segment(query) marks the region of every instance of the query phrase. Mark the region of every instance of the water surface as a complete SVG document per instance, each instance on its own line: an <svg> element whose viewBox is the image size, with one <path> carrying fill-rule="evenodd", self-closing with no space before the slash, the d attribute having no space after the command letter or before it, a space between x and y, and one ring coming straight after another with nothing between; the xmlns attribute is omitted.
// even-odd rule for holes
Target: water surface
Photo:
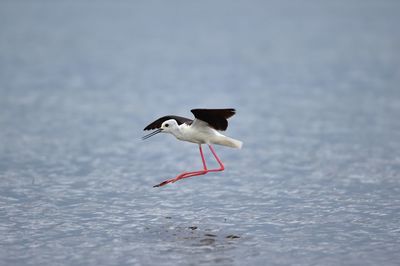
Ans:
<svg viewBox="0 0 400 266"><path fill-rule="evenodd" d="M2 1L0 7L0 265L358 265L397 265L400 260L400 90L400 38L398 32L400 4L396 1L355 1L334 3L317 1L252 1L152 2L88 3ZM244 141L243 150L215 147L227 171L188 179L157 189L152 186L181 172L201 168L201 162L196 145L176 141L172 136L160 135L141 142L142 128L161 115L173 114L191 117L190 109L196 107L235 107L238 113L231 119L227 135ZM207 152L209 166L216 165Z"/></svg>

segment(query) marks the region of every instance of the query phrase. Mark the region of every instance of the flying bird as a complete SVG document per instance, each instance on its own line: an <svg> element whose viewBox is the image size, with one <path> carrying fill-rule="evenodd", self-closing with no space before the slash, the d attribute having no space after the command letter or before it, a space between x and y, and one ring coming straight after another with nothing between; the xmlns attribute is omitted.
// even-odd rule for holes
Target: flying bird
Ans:
<svg viewBox="0 0 400 266"><path fill-rule="evenodd" d="M173 135L179 140L190 142L198 144L199 149L203 166L202 170L190 172L185 172L180 174L174 178L166 180L153 187L158 187L163 186L169 183L173 183L184 178L206 174L210 172L214 172L223 171L225 168L222 162L217 155L212 145L215 144L240 149L242 146L242 142L238 140L228 137L220 133L219 131L224 131L228 128L228 123L227 119L235 114L235 109L231 108L226 109L192 109L191 111L195 118L194 120L180 116L170 115L164 116L156 120L145 127L144 130L155 130L141 138L145 140L159 133L169 133ZM207 144L210 150L220 167L215 169L208 169L207 167L202 148L202 144Z"/></svg>

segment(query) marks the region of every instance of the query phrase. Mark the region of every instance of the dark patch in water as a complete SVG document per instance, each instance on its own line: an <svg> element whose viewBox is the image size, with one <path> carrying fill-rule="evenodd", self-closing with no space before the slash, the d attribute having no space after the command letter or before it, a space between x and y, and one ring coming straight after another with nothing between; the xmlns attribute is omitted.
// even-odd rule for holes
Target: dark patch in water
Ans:
<svg viewBox="0 0 400 266"><path fill-rule="evenodd" d="M215 243L215 239L209 238L204 238L206 239L201 239L200 242L202 245L210 245Z"/></svg>
<svg viewBox="0 0 400 266"><path fill-rule="evenodd" d="M236 239L241 237L234 235L229 235L227 236L226 237L226 238L231 239Z"/></svg>

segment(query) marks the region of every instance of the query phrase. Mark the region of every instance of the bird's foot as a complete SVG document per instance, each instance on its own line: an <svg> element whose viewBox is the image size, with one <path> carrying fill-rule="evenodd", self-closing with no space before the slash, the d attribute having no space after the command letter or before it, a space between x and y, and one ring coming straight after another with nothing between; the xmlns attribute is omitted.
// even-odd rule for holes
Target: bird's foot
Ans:
<svg viewBox="0 0 400 266"><path fill-rule="evenodd" d="M154 187L160 187L172 182L174 181L170 180L167 180L165 181L164 181L158 184L153 186Z"/></svg>
<svg viewBox="0 0 400 266"><path fill-rule="evenodd" d="M166 180L162 182L159 184L152 186L155 187L160 187L165 185L169 183L173 183L181 179L190 177L195 176L207 174L208 170L200 170L202 171L188 172L183 173L172 179Z"/></svg>

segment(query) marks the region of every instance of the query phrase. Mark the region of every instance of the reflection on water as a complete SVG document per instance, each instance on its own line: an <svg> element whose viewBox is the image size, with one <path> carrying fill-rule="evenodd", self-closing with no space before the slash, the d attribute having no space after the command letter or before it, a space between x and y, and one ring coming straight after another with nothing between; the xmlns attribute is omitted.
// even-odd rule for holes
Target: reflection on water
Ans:
<svg viewBox="0 0 400 266"><path fill-rule="evenodd" d="M0 264L9 265L116 265L266 265L361 265L396 265L400 259L400 195L400 123L397 117L400 109L398 44L400 40L397 33L399 4L395 2L354 1L350 3L266 3L159 3L155 6L148 3L98 3L44 3L0 3L0 70ZM198 107L235 107L238 112L231 120L227 135L244 141L243 150L214 147L227 168L224 172L190 178L157 189L152 186L181 172L202 168L197 148L194 144L178 142L171 136L158 135L146 141L141 141L143 127L155 118L167 114L190 116L190 109Z"/></svg>

